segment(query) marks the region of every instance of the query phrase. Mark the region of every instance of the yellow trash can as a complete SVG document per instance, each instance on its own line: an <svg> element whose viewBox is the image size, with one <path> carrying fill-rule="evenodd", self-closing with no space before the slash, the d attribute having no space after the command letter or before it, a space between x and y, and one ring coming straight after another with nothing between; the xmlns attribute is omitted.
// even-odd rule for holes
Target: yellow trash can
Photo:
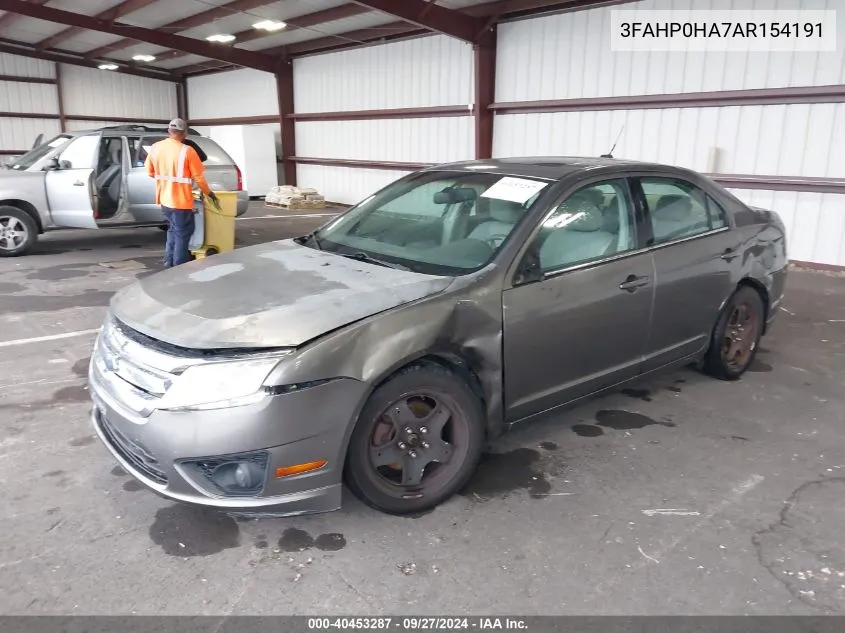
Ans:
<svg viewBox="0 0 845 633"><path fill-rule="evenodd" d="M237 192L223 191L214 191L220 203L219 210L209 199L198 192L194 193L196 217L194 236L191 241L191 252L197 260L210 255L234 250L235 244L235 219L237 215Z"/></svg>

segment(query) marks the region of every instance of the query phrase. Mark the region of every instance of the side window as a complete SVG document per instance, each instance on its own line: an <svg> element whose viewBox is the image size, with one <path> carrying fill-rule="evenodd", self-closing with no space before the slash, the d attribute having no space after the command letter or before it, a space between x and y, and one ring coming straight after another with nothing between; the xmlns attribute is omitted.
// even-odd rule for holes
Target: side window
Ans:
<svg viewBox="0 0 845 633"><path fill-rule="evenodd" d="M98 156L97 152L100 139L100 135L91 135L81 136L74 139L62 150L58 156L60 163L64 163L64 169L91 169L95 168Z"/></svg>
<svg viewBox="0 0 845 633"><path fill-rule="evenodd" d="M727 225L724 213L702 190L686 181L668 178L641 178L640 182L649 208L655 244L661 244L701 234Z"/></svg>
<svg viewBox="0 0 845 633"><path fill-rule="evenodd" d="M711 227L714 230L728 226L726 213L722 207L709 196L706 196L708 213L710 219Z"/></svg>
<svg viewBox="0 0 845 633"><path fill-rule="evenodd" d="M130 167L133 168L143 167L144 163L144 159L139 159L141 151L141 146L142 138L135 136L128 136L127 139L130 157L129 156L130 163Z"/></svg>
<svg viewBox="0 0 845 633"><path fill-rule="evenodd" d="M632 211L633 207L627 185L622 179L589 185L575 192L557 207L545 220L537 237L536 249L543 272L601 259L616 254L632 250L637 245Z"/></svg>
<svg viewBox="0 0 845 633"><path fill-rule="evenodd" d="M167 137L163 136L150 136L137 139L137 149L134 153L133 166L139 166L143 166L152 145L166 138Z"/></svg>

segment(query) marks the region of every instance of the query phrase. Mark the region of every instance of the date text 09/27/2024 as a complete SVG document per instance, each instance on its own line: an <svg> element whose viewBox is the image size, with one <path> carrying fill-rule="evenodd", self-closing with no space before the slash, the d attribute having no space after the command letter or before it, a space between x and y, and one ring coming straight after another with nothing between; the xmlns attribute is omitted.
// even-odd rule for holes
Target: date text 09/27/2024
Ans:
<svg viewBox="0 0 845 633"><path fill-rule="evenodd" d="M483 617L468 618L464 617L353 617L317 617L308 619L308 630L316 631L329 630L381 630L404 631L440 631L463 630L528 630L525 620L519 618Z"/></svg>

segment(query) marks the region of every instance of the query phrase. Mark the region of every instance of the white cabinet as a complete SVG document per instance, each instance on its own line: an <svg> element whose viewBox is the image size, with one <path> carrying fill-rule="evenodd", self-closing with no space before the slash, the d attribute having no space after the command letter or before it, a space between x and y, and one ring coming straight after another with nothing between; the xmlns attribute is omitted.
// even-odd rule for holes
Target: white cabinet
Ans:
<svg viewBox="0 0 845 633"><path fill-rule="evenodd" d="M231 126L215 126L208 128L208 136L218 143L234 160L242 172L244 189L248 191L251 197L264 197L271 188L278 186L278 174L275 132L278 126L264 125L233 125Z"/></svg>

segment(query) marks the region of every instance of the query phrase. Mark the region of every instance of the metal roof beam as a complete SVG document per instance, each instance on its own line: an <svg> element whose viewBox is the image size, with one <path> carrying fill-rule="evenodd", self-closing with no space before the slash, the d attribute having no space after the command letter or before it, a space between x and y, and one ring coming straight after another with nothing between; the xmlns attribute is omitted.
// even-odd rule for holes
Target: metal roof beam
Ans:
<svg viewBox="0 0 845 633"><path fill-rule="evenodd" d="M299 29L303 29L369 12L371 10L353 3L349 3L283 20L288 24L284 31L279 31L271 33L254 28L235 33L236 42L240 44L283 32ZM182 51L171 50L156 56L160 60L177 58L186 54Z"/></svg>
<svg viewBox="0 0 845 633"><path fill-rule="evenodd" d="M222 46L183 36L168 34L157 30L133 26L117 22L113 22L45 6L36 6L22 0L0 0L0 10L10 11L29 17L88 30L112 34L122 34L134 40L164 47L182 50L188 53L194 54L268 72L274 72L277 65L277 60L265 54L235 48L228 46Z"/></svg>
<svg viewBox="0 0 845 633"><path fill-rule="evenodd" d="M472 43L476 41L484 28L486 21L476 18L455 10L445 8L424 0L403 0L399 3L395 0L352 0L356 3L387 14L420 27Z"/></svg>
<svg viewBox="0 0 845 633"><path fill-rule="evenodd" d="M240 12L248 11L272 3L272 0L235 0L230 2L179 20L156 27L156 29L170 33L176 33L204 25ZM124 38L86 53L86 57L93 58L98 57L135 45L136 41L130 38ZM165 45L169 48L173 46Z"/></svg>
<svg viewBox="0 0 845 633"><path fill-rule="evenodd" d="M113 21L120 17L130 14L158 1L159 0L125 0L117 5L106 10L96 15L96 18L104 20ZM45 38L36 44L37 49L42 50L53 48L58 44L85 30L78 27L69 27L52 36Z"/></svg>
<svg viewBox="0 0 845 633"><path fill-rule="evenodd" d="M4 39L0 41L0 53L4 53L59 63L97 69L98 62L75 56L69 52L49 51L38 51L28 45ZM152 70L147 71L124 65L113 71L147 78L168 81L180 81L179 77L167 71L156 72Z"/></svg>
<svg viewBox="0 0 845 633"><path fill-rule="evenodd" d="M0 29L1 29L9 25L15 20L19 18L20 16L14 13L8 12L0 16ZM28 0L33 4L41 5L45 4L50 0Z"/></svg>

